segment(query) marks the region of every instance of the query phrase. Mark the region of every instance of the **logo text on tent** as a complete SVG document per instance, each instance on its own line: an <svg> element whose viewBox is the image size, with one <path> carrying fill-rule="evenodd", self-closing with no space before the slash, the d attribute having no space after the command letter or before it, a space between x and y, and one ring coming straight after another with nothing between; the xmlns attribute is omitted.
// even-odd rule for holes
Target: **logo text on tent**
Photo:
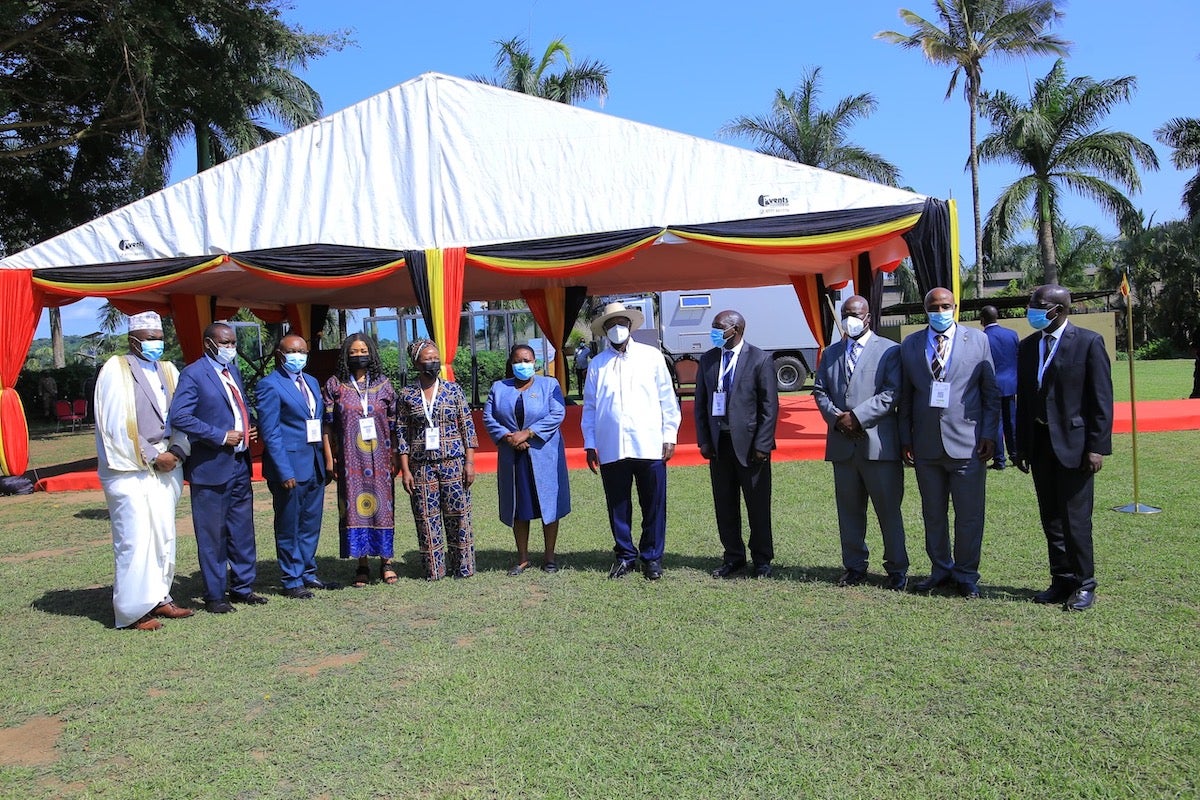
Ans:
<svg viewBox="0 0 1200 800"><path fill-rule="evenodd" d="M122 251L126 251L134 249L139 249L144 247L144 243L139 241L122 239L118 243L118 248Z"/></svg>
<svg viewBox="0 0 1200 800"><path fill-rule="evenodd" d="M757 197L758 204L763 207L778 207L787 206L789 202L787 197L771 197L764 194Z"/></svg>

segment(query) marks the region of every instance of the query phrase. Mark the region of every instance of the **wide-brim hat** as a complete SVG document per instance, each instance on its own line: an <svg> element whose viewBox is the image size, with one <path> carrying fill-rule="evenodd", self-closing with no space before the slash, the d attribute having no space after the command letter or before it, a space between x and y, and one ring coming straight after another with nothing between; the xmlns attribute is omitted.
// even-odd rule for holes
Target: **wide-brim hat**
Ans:
<svg viewBox="0 0 1200 800"><path fill-rule="evenodd" d="M607 304L598 316L591 321L591 328L595 337L600 338L604 337L604 325L611 319L618 317L627 317L630 321L631 331L638 329L642 326L645 320L644 314L636 308L628 308L620 302L613 302Z"/></svg>

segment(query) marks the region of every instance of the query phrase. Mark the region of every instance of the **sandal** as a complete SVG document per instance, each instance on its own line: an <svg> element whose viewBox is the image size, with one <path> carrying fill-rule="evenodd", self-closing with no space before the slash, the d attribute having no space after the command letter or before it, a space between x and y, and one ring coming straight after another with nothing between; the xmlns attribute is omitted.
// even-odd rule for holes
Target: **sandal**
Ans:
<svg viewBox="0 0 1200 800"><path fill-rule="evenodd" d="M511 568L508 572L508 576L518 576L531 566L531 564L527 559L526 561L521 562Z"/></svg>
<svg viewBox="0 0 1200 800"><path fill-rule="evenodd" d="M380 578L386 585L394 585L398 580L398 575L390 561L381 561L380 566Z"/></svg>
<svg viewBox="0 0 1200 800"><path fill-rule="evenodd" d="M359 564L356 570L352 586L356 588L362 588L368 585L370 581L370 572L369 565Z"/></svg>
<svg viewBox="0 0 1200 800"><path fill-rule="evenodd" d="M548 561L543 564L542 569L545 573L549 574L553 574L558 572L558 567L555 561Z"/></svg>

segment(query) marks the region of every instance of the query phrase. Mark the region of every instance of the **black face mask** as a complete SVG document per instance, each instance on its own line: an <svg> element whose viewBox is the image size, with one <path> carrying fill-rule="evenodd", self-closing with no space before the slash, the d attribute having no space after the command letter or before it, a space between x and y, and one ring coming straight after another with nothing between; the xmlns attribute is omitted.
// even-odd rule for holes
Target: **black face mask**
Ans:
<svg viewBox="0 0 1200 800"><path fill-rule="evenodd" d="M365 369L369 368L371 359L369 355L354 355L347 358L348 367L354 370Z"/></svg>
<svg viewBox="0 0 1200 800"><path fill-rule="evenodd" d="M439 360L422 362L417 366L420 372L428 376L436 376L440 373L441 363Z"/></svg>

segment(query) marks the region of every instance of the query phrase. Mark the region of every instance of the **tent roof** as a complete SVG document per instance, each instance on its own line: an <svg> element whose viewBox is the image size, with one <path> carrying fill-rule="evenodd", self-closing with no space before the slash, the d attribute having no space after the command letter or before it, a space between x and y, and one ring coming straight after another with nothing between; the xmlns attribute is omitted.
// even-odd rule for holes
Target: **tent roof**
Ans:
<svg viewBox="0 0 1200 800"><path fill-rule="evenodd" d="M404 83L159 192L0 261L5 268L87 267L96 273L97 295L104 295L101 277L128 262L238 254L250 256L271 248L297 248L330 265L357 258L396 260L405 251L452 247L477 248L538 240L567 241L593 234L699 226L742 220L751 226L819 213L888 208L920 210L923 196L702 139L431 72ZM854 240L822 254L763 254L716 248L667 234L626 262L581 277L549 278L535 272L518 276L468 267L464 280L464 299L515 298L523 288L584 283L595 294L641 290L785 283L791 274L821 273L838 280L851 277L851 260L865 248ZM314 300L344 307L415 305L413 287L404 272L315 295L312 285L280 285L232 260L174 283L171 292L217 295L224 306L277 304ZM869 245L874 264L909 255L898 235ZM148 290L144 299L159 302L163 295Z"/></svg>

